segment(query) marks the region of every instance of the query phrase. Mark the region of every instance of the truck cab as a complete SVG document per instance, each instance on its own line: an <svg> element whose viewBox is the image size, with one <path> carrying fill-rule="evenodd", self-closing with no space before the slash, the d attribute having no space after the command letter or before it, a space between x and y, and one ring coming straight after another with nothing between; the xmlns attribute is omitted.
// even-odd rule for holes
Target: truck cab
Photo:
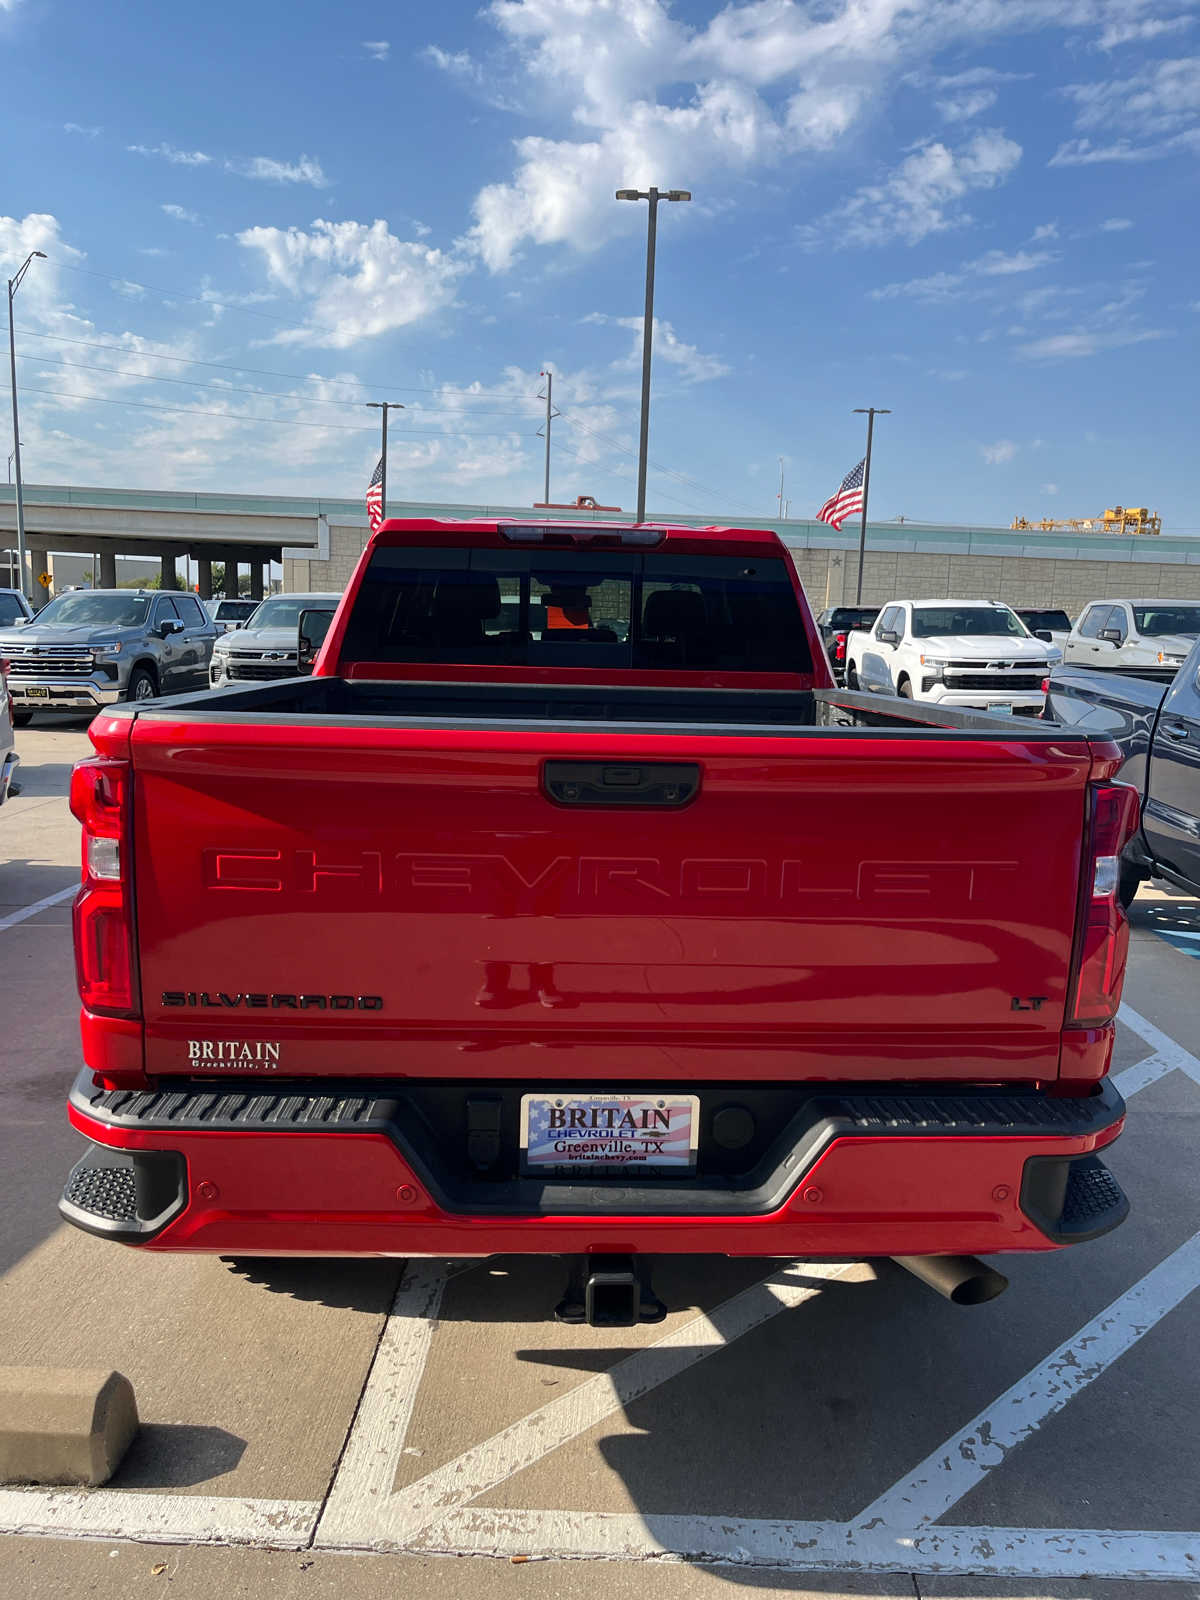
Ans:
<svg viewBox="0 0 1200 1600"><path fill-rule="evenodd" d="M1200 633L1200 603L1155 599L1141 600L1119 599L1094 602L1084 608L1064 647L1065 665L1114 669L1180 667Z"/></svg>

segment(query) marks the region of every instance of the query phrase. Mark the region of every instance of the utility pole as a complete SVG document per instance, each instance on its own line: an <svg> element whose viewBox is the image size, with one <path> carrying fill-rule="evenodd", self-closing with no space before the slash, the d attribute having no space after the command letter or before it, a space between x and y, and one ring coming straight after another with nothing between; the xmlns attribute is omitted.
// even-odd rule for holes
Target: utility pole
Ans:
<svg viewBox="0 0 1200 1600"><path fill-rule="evenodd" d="M381 410L381 480L380 484L381 494L381 520L387 520L387 453L388 431L388 412L392 409L405 409L404 404L392 402L367 402L368 408Z"/></svg>
<svg viewBox="0 0 1200 1600"><path fill-rule="evenodd" d="M624 189L616 191L617 200L635 201L648 200L648 220L643 337L642 381L636 521L641 524L645 519L647 464L656 247L657 209L659 201L686 202L692 200L691 192L680 190L660 191L653 186L647 191Z"/></svg>
<svg viewBox="0 0 1200 1600"><path fill-rule="evenodd" d="M13 278L8 279L8 322L10 357L10 371L15 473L15 493L18 560L20 571L19 586L23 595L32 599L32 585L28 572L24 520L23 487L20 450L14 321L14 297L33 259L38 258L45 259L45 252L33 251L27 257Z"/></svg>
<svg viewBox="0 0 1200 1600"><path fill-rule="evenodd" d="M862 598L871 461L872 454L874 417L878 415L891 414L890 408L854 408L854 414L868 414L868 429L864 468L863 491L856 593L856 604L861 606Z"/></svg>
<svg viewBox="0 0 1200 1600"><path fill-rule="evenodd" d="M548 505L550 501L551 432L551 425L554 415L552 397L553 372L543 368L539 375L545 379L546 386L545 395L545 409L544 436L545 442L544 487L543 503Z"/></svg>
<svg viewBox="0 0 1200 1600"><path fill-rule="evenodd" d="M780 519L784 519L785 513L784 488L784 457L778 458L780 468L779 487L777 498Z"/></svg>

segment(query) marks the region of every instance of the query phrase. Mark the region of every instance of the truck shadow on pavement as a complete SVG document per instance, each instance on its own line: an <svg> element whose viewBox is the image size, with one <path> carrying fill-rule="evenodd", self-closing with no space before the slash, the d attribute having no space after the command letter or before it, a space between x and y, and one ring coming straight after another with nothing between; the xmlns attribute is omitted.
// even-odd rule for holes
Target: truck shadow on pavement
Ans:
<svg viewBox="0 0 1200 1600"><path fill-rule="evenodd" d="M221 1261L233 1275L260 1289L299 1301L316 1303L335 1309L377 1313L395 1291L404 1263L399 1260L348 1258L292 1258L220 1257Z"/></svg>

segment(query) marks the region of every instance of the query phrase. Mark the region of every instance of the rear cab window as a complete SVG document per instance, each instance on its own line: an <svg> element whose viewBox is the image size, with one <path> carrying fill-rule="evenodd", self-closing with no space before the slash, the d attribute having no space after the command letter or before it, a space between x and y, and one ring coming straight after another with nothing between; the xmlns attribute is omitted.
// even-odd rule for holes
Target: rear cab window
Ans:
<svg viewBox="0 0 1200 1600"><path fill-rule="evenodd" d="M372 556L349 618L340 658L343 663L453 663L469 665L804 674L812 671L812 657L787 565L780 557L672 554L668 552L525 550L380 546Z"/></svg>

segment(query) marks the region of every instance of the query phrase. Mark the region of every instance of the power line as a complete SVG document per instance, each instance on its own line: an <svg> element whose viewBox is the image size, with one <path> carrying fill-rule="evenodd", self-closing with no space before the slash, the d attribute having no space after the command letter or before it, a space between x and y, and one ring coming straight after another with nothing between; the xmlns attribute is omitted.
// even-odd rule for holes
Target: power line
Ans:
<svg viewBox="0 0 1200 1600"><path fill-rule="evenodd" d="M275 393L223 383L207 384L196 380L168 377L136 372L126 368L119 369L26 354L22 354L18 360L50 364L73 370L82 370L126 377L138 382L167 383L183 387L205 389L224 394L244 394L259 398L298 402L320 406L359 407L361 402L346 400L324 400L314 396ZM469 415L505 415L531 419L537 413L521 413L502 408L481 408L472 411ZM458 408L421 406L421 415L464 415Z"/></svg>
<svg viewBox="0 0 1200 1600"><path fill-rule="evenodd" d="M679 498L664 491L657 490L656 495L684 508L701 515L706 514L706 508L698 507L693 503ZM560 441L555 445L556 450L561 450L581 461L585 460L581 453ZM610 465L606 470L611 473L617 474L617 470ZM632 472L626 471L618 475L633 476Z"/></svg>
<svg viewBox="0 0 1200 1600"><path fill-rule="evenodd" d="M135 280L119 273L111 273L79 266L51 256L50 261L56 266L102 280L114 285L127 285L147 292L164 295L173 300L180 300L253 316L304 332L339 332L330 325L297 322L233 302L220 301L211 296L195 295Z"/></svg>
<svg viewBox="0 0 1200 1600"><path fill-rule="evenodd" d="M652 461L648 463L656 471L664 474L684 485L711 497L720 498L720 492L684 474ZM637 452L619 440L572 417L570 412L563 410L562 415L578 427L636 459ZM757 511L753 511L743 503L734 502L735 509L740 509L751 515L758 516Z"/></svg>
<svg viewBox="0 0 1200 1600"><path fill-rule="evenodd" d="M23 385L22 392L42 394L69 400L122 406L180 415L212 417L225 421L291 427L301 426L334 431L349 431L375 434L375 428L323 422L309 422L294 418L263 417L234 412L209 411L166 406L152 403L59 391ZM490 431L458 431L407 429L403 437L413 436L463 439L476 438L512 438L514 430ZM518 434L519 438L537 436Z"/></svg>
<svg viewBox="0 0 1200 1600"><path fill-rule="evenodd" d="M76 339L21 327L16 330L23 338L31 337L124 355L185 365L193 365L247 375L266 376L301 382L319 381L327 386L354 389L364 392L376 393L381 391L437 394L446 392L447 385L429 387L337 380L311 373L301 374L284 372L273 369L259 369L241 364L221 363L145 350L132 350L126 346ZM462 399L512 397L510 390L457 391Z"/></svg>

